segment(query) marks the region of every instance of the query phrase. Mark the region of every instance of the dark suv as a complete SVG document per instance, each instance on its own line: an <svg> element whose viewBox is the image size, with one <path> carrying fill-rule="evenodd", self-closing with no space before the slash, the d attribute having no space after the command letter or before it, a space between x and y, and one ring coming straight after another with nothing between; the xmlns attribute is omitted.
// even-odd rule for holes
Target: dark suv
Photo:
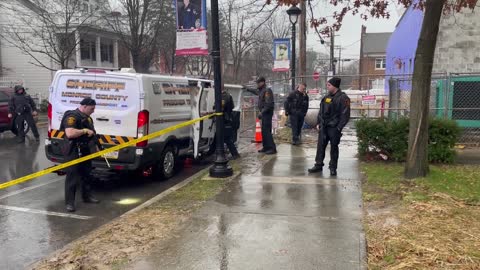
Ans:
<svg viewBox="0 0 480 270"><path fill-rule="evenodd" d="M10 130L11 131L16 135L17 133L17 129L15 125L13 125L14 121L14 118L8 118L8 103L10 99L10 97L14 94L14 90L11 88L0 88L0 133L6 131ZM26 133L28 132L29 128L28 124L24 121L24 128Z"/></svg>

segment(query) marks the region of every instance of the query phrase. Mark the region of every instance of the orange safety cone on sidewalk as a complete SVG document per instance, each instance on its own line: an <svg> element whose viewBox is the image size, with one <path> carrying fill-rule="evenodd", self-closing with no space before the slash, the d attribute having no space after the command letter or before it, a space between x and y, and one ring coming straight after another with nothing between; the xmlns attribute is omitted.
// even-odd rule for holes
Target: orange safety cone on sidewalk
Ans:
<svg viewBox="0 0 480 270"><path fill-rule="evenodd" d="M256 121L255 138L256 139L251 141L254 143L260 143L262 142L262 138L261 127L260 121L257 117Z"/></svg>

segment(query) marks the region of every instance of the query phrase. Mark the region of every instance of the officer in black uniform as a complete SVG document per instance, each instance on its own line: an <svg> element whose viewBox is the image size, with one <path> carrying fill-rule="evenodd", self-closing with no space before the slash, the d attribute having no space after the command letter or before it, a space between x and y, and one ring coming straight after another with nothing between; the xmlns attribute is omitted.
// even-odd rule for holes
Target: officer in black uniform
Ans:
<svg viewBox="0 0 480 270"><path fill-rule="evenodd" d="M300 141L302 128L304 123L304 119L309 107L309 98L306 92L306 83L300 83L296 90L289 94L285 103L285 108L286 114L289 118L292 130L292 145L298 145L302 142Z"/></svg>
<svg viewBox="0 0 480 270"><path fill-rule="evenodd" d="M78 109L65 112L62 121L60 129L65 131L67 141L67 145L64 150L66 161L74 160L82 156L87 156L93 152L92 142L94 142L96 147L101 147L96 139L96 133L94 128L93 121L90 115L95 111L96 101L90 98L86 98L82 100ZM91 195L91 184L92 178L91 174L92 166L91 161L86 161L68 168L65 185L65 194L66 210L69 212L75 212L75 196L77 184L80 184L82 188L82 198L85 203L98 203L100 202Z"/></svg>
<svg viewBox="0 0 480 270"><path fill-rule="evenodd" d="M257 85L258 89L254 90L250 89L247 90L259 96L258 104L258 108L260 112L257 118L261 120L261 124L262 140L263 148L257 152L264 153L268 155L272 155L277 153L275 142L274 143L272 132L272 121L274 110L274 99L272 90L266 86L266 81L264 77L260 77L257 81Z"/></svg>
<svg viewBox="0 0 480 270"><path fill-rule="evenodd" d="M350 99L345 93L340 90L341 78L333 77L328 81L327 86L328 94L322 98L318 118L318 126L319 134L317 147L316 162L315 166L309 170L310 173L321 172L324 164L325 152L328 142L330 142L331 151L330 152L331 159L329 165L331 175L333 176L337 175L337 166L339 154L339 145L342 134L341 132L350 119Z"/></svg>
<svg viewBox="0 0 480 270"><path fill-rule="evenodd" d="M222 108L224 120L224 139L227 146L234 160L240 158L240 155L234 143L234 124L233 113L234 104L232 96L228 92L223 89L222 92Z"/></svg>
<svg viewBox="0 0 480 270"><path fill-rule="evenodd" d="M24 121L29 125L32 131L37 142L39 141L39 133L33 117L37 115L36 105L30 95L26 94L24 87L20 85L17 85L14 87L15 93L11 98L9 102L9 112L8 117L11 118L15 116L15 124L17 128L18 143L22 143L25 142Z"/></svg>
<svg viewBox="0 0 480 270"><path fill-rule="evenodd" d="M190 3L190 0L184 0L184 5L180 8L179 12L179 16L178 20L179 24L179 28L182 29L188 30L197 28L199 27L196 26L200 24L200 20L201 14L200 9L194 4Z"/></svg>

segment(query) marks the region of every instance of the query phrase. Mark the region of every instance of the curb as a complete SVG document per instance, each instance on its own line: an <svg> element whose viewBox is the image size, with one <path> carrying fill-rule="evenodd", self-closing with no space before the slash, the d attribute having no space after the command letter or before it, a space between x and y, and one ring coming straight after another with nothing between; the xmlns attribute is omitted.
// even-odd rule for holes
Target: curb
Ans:
<svg viewBox="0 0 480 270"><path fill-rule="evenodd" d="M61 253L72 248L82 241L88 236L101 230L106 226L118 221L125 217L141 210L151 205L165 197L170 194L185 186L194 180L206 173L207 173L211 166L208 166L191 176L177 184L162 192L156 196L150 199L136 207L109 221L95 229L82 236L67 244L62 248L51 253L26 267L26 269L37 269L38 265L47 260L51 257Z"/></svg>

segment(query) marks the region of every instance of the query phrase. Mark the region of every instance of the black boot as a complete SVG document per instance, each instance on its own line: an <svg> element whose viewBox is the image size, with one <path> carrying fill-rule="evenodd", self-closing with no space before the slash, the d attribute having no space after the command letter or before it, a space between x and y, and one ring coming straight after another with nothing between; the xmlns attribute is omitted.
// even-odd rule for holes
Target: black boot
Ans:
<svg viewBox="0 0 480 270"><path fill-rule="evenodd" d="M318 166L317 164L312 167L313 168L308 169L309 174L310 173L314 173L321 172L323 171L323 167L319 165Z"/></svg>
<svg viewBox="0 0 480 270"><path fill-rule="evenodd" d="M66 204L66 211L69 212L75 212L76 210L74 205L72 204Z"/></svg>
<svg viewBox="0 0 480 270"><path fill-rule="evenodd" d="M330 170L330 175L332 176L336 176L337 174L337 170L332 168Z"/></svg>
<svg viewBox="0 0 480 270"><path fill-rule="evenodd" d="M87 195L83 196L83 201L86 203L91 203L96 204L100 203L100 200L97 199L91 195Z"/></svg>

